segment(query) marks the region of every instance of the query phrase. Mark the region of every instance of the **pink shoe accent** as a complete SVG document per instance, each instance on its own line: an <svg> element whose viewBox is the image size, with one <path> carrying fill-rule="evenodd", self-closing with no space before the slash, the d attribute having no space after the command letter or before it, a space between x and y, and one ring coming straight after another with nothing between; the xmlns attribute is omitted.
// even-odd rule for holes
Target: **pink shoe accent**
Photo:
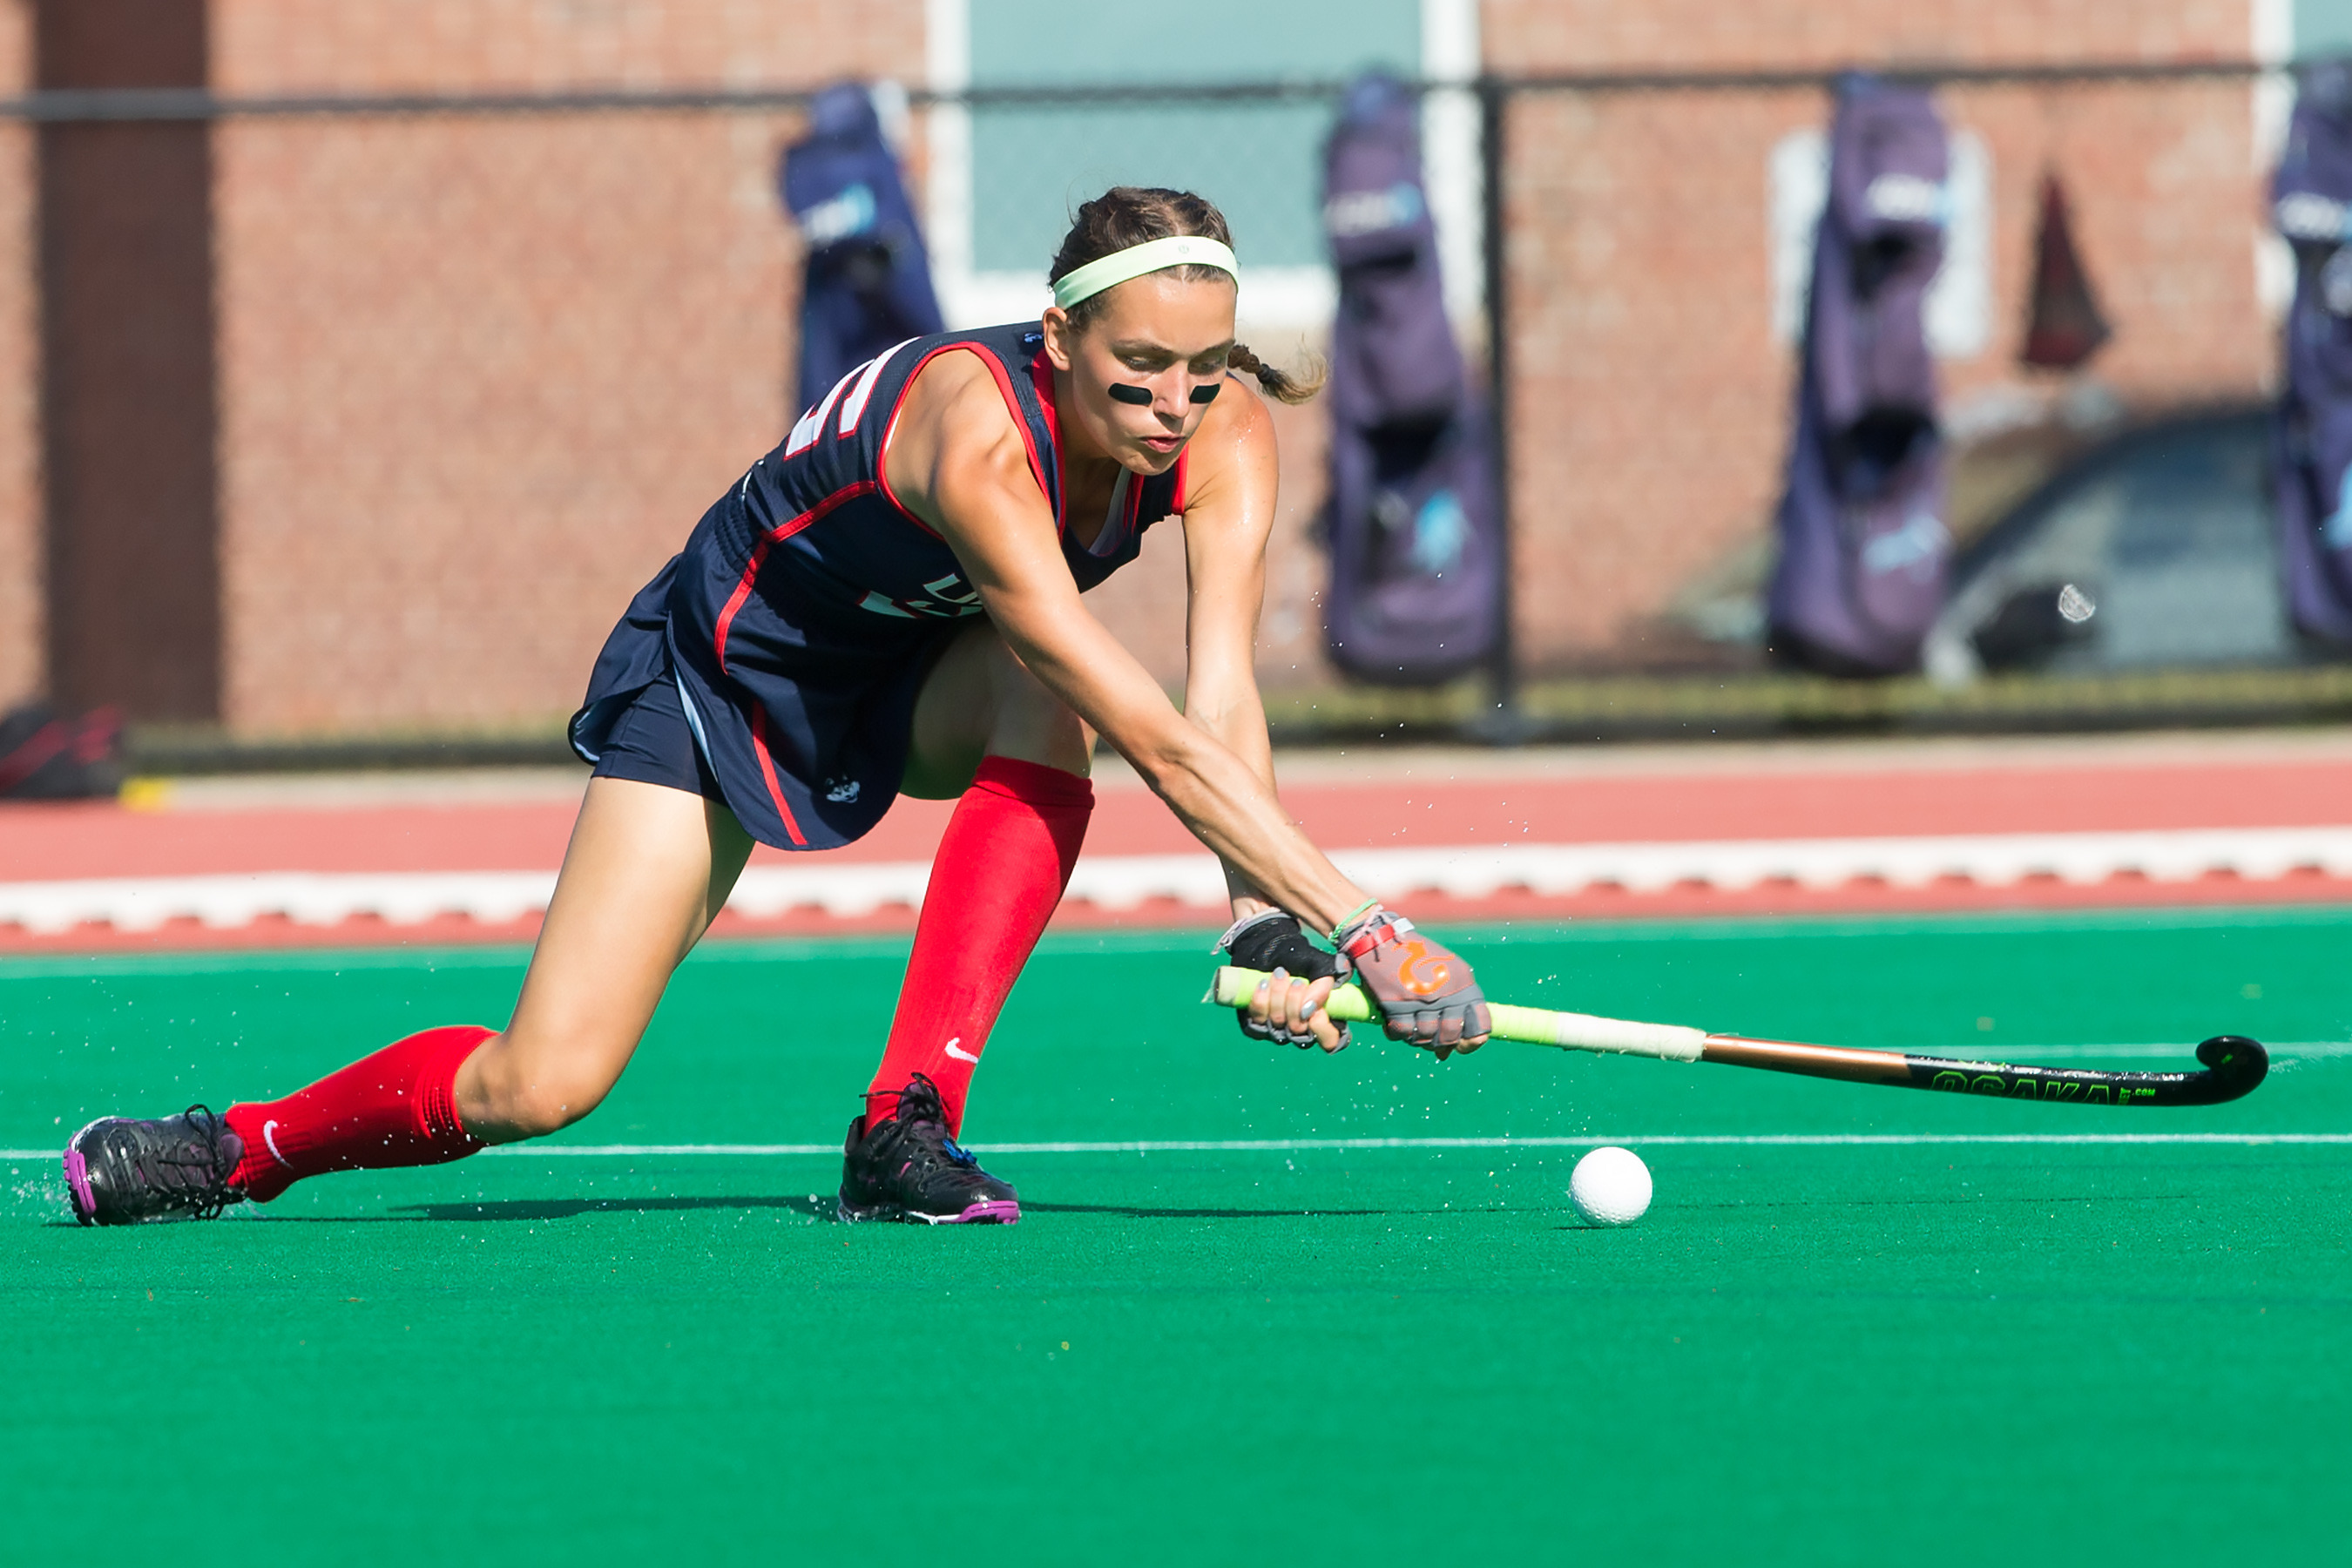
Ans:
<svg viewBox="0 0 2352 1568"><path fill-rule="evenodd" d="M63 1167L68 1188L70 1203L79 1224L88 1226L95 1223L95 1199L89 1184L86 1161L79 1148L69 1144L63 1153Z"/></svg>

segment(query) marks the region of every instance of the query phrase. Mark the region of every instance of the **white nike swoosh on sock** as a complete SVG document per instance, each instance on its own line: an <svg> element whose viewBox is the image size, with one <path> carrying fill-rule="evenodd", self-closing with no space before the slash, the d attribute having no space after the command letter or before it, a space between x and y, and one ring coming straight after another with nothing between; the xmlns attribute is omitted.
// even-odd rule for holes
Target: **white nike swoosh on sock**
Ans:
<svg viewBox="0 0 2352 1568"><path fill-rule="evenodd" d="M944 1049L946 1055L951 1058L976 1065L980 1059L979 1055L959 1049L960 1037L948 1042Z"/></svg>
<svg viewBox="0 0 2352 1568"><path fill-rule="evenodd" d="M280 1165L290 1168L290 1164L278 1149L274 1140L274 1130L278 1124L273 1119L265 1121L263 1131L265 1143L272 1156Z"/></svg>

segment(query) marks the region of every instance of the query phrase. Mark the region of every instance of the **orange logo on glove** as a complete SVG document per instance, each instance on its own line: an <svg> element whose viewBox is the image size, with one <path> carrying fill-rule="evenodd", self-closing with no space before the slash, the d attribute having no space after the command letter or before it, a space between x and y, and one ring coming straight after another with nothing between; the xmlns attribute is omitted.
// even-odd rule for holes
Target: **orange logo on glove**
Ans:
<svg viewBox="0 0 2352 1568"><path fill-rule="evenodd" d="M1426 997L1443 990L1451 980L1450 968L1441 960L1436 961L1435 974L1425 979L1415 976L1416 966L1433 959L1427 944L1417 938L1404 942L1404 954L1397 967L1397 977L1405 989L1414 995Z"/></svg>

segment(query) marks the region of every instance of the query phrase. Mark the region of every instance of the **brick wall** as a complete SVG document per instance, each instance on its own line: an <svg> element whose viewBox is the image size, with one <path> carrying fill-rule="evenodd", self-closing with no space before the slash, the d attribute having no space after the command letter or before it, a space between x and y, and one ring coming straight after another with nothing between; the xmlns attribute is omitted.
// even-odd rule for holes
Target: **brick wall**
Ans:
<svg viewBox="0 0 2352 1568"><path fill-rule="evenodd" d="M846 74L919 75L923 56L923 0L212 0L215 87L228 93L435 91L784 85L814 84Z"/></svg>
<svg viewBox="0 0 2352 1568"><path fill-rule="evenodd" d="M676 548L708 503L783 430L796 250L769 183L790 116L609 114L597 116L231 121L217 132L226 647L224 719L244 733L495 724L549 717L576 703L598 645L631 594ZM352 5L330 0L215 0L215 86L226 94L785 84L901 71L921 56L919 0L769 0L766 4L448 3Z"/></svg>
<svg viewBox="0 0 2352 1568"><path fill-rule="evenodd" d="M1653 658L1652 626L1678 587L1760 536L1776 504L1794 371L1790 350L1769 337L1767 153L1788 131L1826 123L1826 100L1812 91L1525 97L1512 111L1507 192L1515 378L1515 472L1521 646L1537 668ZM2028 378L2014 367L2040 171L2054 165L2075 200L2076 237L2117 335L2092 369L2128 401L2149 404L2253 394L2269 375L2273 349L2254 295L2253 245L2261 212L2245 84L1949 89L1939 100L1948 123L1986 140L1993 172L1992 339L1983 354L1943 365L1948 401ZM1516 71L1629 68L1820 68L1854 62L2244 58L2252 32L2246 0L2128 5L2012 0L1990 5L1892 0L1761 0L1728 6L1692 0L1486 0L1486 58Z"/></svg>
<svg viewBox="0 0 2352 1568"><path fill-rule="evenodd" d="M677 114L230 120L215 138L225 721L246 734L541 721L570 708L610 620L723 486L783 428L797 249L770 185L792 116ZM1792 364L1768 328L1767 153L1779 136L1827 119L1819 93L1528 96L1513 108L1509 174L1522 645L1538 668L1654 658L1656 616L1678 588L1760 536L1777 494ZM1955 401L2011 383L2037 181L2045 163L2067 178L2083 251L2118 334L2093 370L2127 397L2148 404L2254 391L2270 373L2273 347L2253 297L2252 237L2261 214L2246 87L2209 85L1948 90L1947 118L1984 139L1993 159L1992 343L1944 371ZM226 95L815 84L842 75L921 75L921 0L211 0L212 83ZM2249 0L1920 4L1914 0L1486 0L1485 49L1498 68L1822 67L1853 61L2243 58ZM0 701L38 686L42 662L30 266L0 266ZM1319 649L1321 413L1282 410L1283 485L1260 665L1270 689L1328 681ZM1181 679L1183 574L1173 530L1095 598L1163 681ZM29 138L0 127L0 255L30 255ZM26 82L26 0L0 0L0 86Z"/></svg>
<svg viewBox="0 0 2352 1568"><path fill-rule="evenodd" d="M36 174L33 134L25 124L0 124L0 710L41 690L45 676L44 560L37 426L38 330L32 264ZM19 94L31 86L32 22L30 0L7 0L0 5L0 93Z"/></svg>

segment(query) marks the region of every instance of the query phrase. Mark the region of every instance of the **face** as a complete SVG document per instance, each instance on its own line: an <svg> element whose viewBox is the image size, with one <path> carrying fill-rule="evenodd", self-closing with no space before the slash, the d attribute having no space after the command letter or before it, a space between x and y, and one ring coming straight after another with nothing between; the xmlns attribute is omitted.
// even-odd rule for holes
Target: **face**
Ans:
<svg viewBox="0 0 2352 1568"><path fill-rule="evenodd" d="M1082 454L1106 456L1137 474L1159 474L1170 468L1209 410L1206 401L1194 401L1195 390L1221 387L1234 338L1236 287L1230 278L1190 283L1165 270L1129 280L1098 296L1099 310L1082 330L1075 329L1060 308L1048 308L1043 321L1046 352L1067 393L1057 408L1065 435Z"/></svg>

